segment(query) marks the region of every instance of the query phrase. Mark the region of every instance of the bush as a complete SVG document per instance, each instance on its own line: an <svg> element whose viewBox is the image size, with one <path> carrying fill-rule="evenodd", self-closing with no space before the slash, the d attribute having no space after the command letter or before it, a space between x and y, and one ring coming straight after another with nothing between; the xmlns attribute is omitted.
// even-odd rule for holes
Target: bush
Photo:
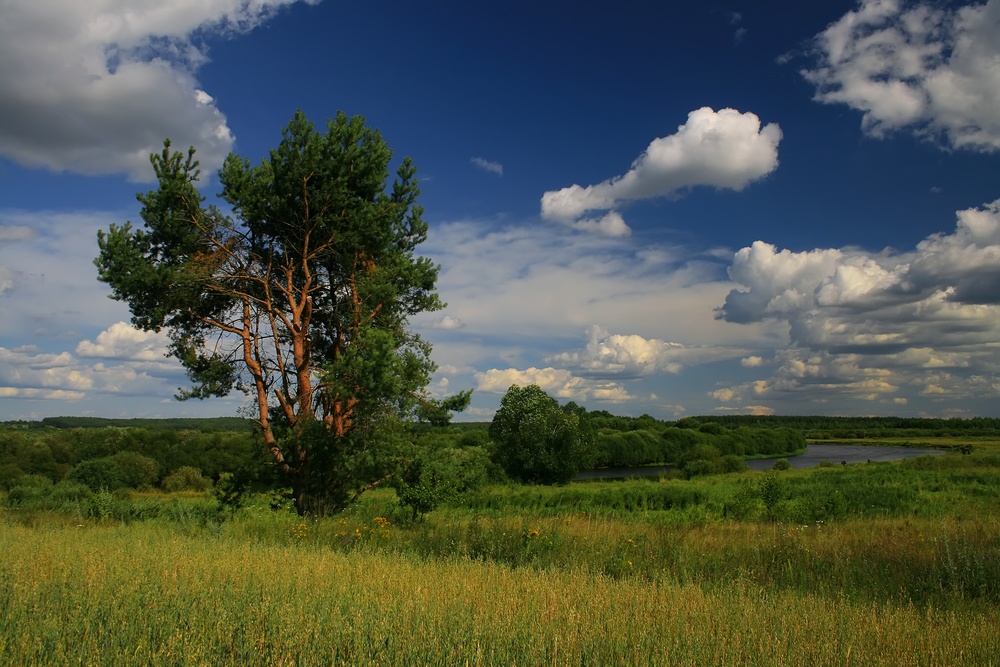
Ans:
<svg viewBox="0 0 1000 667"><path fill-rule="evenodd" d="M52 490L53 484L51 480L41 475L22 475L14 486L9 490L7 500L9 507L23 507L33 505L48 498Z"/></svg>
<svg viewBox="0 0 1000 667"><path fill-rule="evenodd" d="M413 519L433 510L439 505L462 497L496 478L498 472L484 449L479 447L445 448L432 452L428 452L416 458L394 477L392 484L402 506L411 508Z"/></svg>
<svg viewBox="0 0 1000 667"><path fill-rule="evenodd" d="M154 486L159 476L159 464L153 459L133 451L122 451L111 457L121 470L122 476L122 485L131 488L144 488Z"/></svg>
<svg viewBox="0 0 1000 667"><path fill-rule="evenodd" d="M88 487L81 483L69 480L64 480L53 487L51 494L51 498L54 503L76 503L86 501L93 497L93 493Z"/></svg>
<svg viewBox="0 0 1000 667"><path fill-rule="evenodd" d="M212 485L212 481L204 477L199 469L191 466L182 466L173 471L171 474L164 478L161 484L162 488L168 492L189 491L207 491Z"/></svg>
<svg viewBox="0 0 1000 667"><path fill-rule="evenodd" d="M783 485L773 473L767 473L760 481L758 488L759 495L765 506L768 517L772 520L777 520L777 512L779 503L785 498L786 492Z"/></svg>
<svg viewBox="0 0 1000 667"><path fill-rule="evenodd" d="M791 465L788 460L784 458L780 458L772 465L772 470L777 471L782 471L790 469Z"/></svg>
<svg viewBox="0 0 1000 667"><path fill-rule="evenodd" d="M68 480L78 482L86 486L92 491L96 492L101 490L110 491L117 490L125 485L125 474L116 460L110 456L96 459L87 460L80 463L72 469L67 477Z"/></svg>

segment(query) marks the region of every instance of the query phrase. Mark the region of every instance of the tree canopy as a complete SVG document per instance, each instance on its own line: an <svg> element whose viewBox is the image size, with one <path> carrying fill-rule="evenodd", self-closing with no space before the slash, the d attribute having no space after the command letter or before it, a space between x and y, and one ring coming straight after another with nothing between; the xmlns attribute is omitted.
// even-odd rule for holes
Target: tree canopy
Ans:
<svg viewBox="0 0 1000 667"><path fill-rule="evenodd" d="M578 472L591 464L595 453L595 435L586 419L586 411L572 403L562 408L536 384L523 387L512 385L504 396L489 429L489 434L494 446L494 458L510 477L523 482L549 484L570 482Z"/></svg>
<svg viewBox="0 0 1000 667"><path fill-rule="evenodd" d="M441 403L429 400L424 389L434 368L428 345L406 327L410 316L443 307L435 290L438 267L414 251L427 237L413 163L405 157L389 184L392 152L378 131L367 126L363 118L338 113L322 133L299 111L282 131L282 140L258 166L231 154L217 174L225 207L207 204L197 187L200 175L194 147L185 154L172 151L168 140L161 153L150 156L159 187L139 196L143 226L114 225L99 234L98 278L112 286L112 297L129 304L134 325L145 330L167 330L171 353L184 365L192 385L178 394L181 399L227 395L236 388L252 398L251 415L274 462L290 483L300 512L321 512L342 507L387 473L386 457L378 454L398 421L414 415L419 405L439 416Z"/></svg>

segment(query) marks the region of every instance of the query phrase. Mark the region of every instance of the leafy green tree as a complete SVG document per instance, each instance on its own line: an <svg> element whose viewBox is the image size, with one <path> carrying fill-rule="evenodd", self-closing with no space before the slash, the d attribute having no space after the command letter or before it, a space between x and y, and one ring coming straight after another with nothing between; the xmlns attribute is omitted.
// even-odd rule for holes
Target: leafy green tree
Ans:
<svg viewBox="0 0 1000 667"><path fill-rule="evenodd" d="M133 325L145 330L167 330L171 353L185 366L192 385L177 398L203 398L243 390L252 398L251 414L269 454L290 485L298 511L320 513L341 508L390 472L377 452L383 427L413 416L417 407L430 401L424 391L433 368L429 346L406 327L409 316L443 307L435 291L438 267L414 251L427 238L413 163L405 157L389 186L391 151L377 130L367 127L363 118L338 113L322 133L299 111L284 129L280 143L259 166L232 154L217 175L227 210L207 204L197 188L200 175L193 147L186 155L171 151L167 141L161 154L151 156L159 188L139 196L143 227L115 226L99 234L98 278L112 286L112 297L130 305Z"/></svg>
<svg viewBox="0 0 1000 667"><path fill-rule="evenodd" d="M112 457L85 460L73 468L68 475L67 479L84 485L93 491L113 491L125 486L125 475L119 464Z"/></svg>
<svg viewBox="0 0 1000 667"><path fill-rule="evenodd" d="M573 409L564 410L536 384L522 388L513 384L506 393L489 429L489 434L494 446L495 461L513 478L528 483L556 484L568 482L582 469L590 465L595 455L595 439L593 430L585 423L586 417Z"/></svg>

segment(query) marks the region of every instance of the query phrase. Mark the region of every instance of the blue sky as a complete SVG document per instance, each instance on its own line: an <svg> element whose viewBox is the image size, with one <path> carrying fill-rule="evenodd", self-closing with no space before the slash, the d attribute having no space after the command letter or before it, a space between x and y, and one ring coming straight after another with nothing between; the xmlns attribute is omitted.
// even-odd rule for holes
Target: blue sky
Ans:
<svg viewBox="0 0 1000 667"><path fill-rule="evenodd" d="M280 139L280 129L299 108L320 124L340 110L367 117L401 157L411 155L419 171L430 236L422 251L442 265L438 289L449 308L417 317L412 325L434 344L434 394L475 389L467 419L489 420L508 385L536 383L558 399L626 415L773 414L1000 417L1000 0L982 3L858 2L432 2L348 3L320 0L0 0L0 323L0 420L62 415L133 416L235 415L244 397L180 403L171 398L185 380L177 364L164 356L164 337L129 327L129 314L95 278L96 230L139 217L135 193L152 187L148 156L169 136L176 146L195 145L207 173L231 150L258 162Z"/></svg>

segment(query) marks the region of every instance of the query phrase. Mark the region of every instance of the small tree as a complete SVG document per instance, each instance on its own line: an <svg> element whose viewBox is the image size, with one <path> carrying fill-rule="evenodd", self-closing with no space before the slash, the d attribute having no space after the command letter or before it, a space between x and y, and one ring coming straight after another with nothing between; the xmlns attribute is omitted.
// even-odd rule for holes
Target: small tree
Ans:
<svg viewBox="0 0 1000 667"><path fill-rule="evenodd" d="M582 469L590 465L596 452L594 434L575 405L565 411L536 384L522 388L513 384L505 395L489 429L489 434L494 446L494 459L512 478L529 483L556 484L569 482Z"/></svg>
<svg viewBox="0 0 1000 667"><path fill-rule="evenodd" d="M193 147L186 155L171 151L167 141L161 154L151 156L159 188L139 196L143 228L115 225L99 236L98 278L112 286L112 297L129 304L134 325L144 330L168 331L172 353L185 367L193 386L178 393L181 399L228 395L234 388L247 391L265 448L291 487L299 513L338 510L387 475L392 458L381 455L382 435L428 400L424 390L433 369L429 346L406 328L409 316L443 307L435 291L438 267L413 252L426 237L414 167L407 157L388 186L391 151L378 132L366 126L363 118L338 114L322 133L299 111L283 131L282 141L258 167L231 154L218 174L228 213L206 203L196 187L200 175ZM436 419L443 410L430 410Z"/></svg>

